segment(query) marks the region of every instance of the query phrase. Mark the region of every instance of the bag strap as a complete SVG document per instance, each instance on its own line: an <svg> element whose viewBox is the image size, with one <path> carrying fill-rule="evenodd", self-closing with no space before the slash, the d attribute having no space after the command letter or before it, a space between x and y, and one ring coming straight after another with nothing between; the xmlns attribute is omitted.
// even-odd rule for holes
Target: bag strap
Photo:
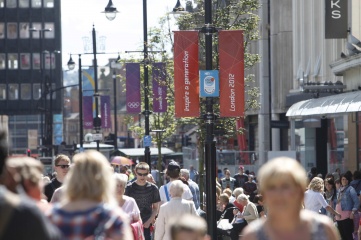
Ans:
<svg viewBox="0 0 361 240"><path fill-rule="evenodd" d="M169 193L168 192L167 185L164 185L164 188L167 201L170 201Z"/></svg>

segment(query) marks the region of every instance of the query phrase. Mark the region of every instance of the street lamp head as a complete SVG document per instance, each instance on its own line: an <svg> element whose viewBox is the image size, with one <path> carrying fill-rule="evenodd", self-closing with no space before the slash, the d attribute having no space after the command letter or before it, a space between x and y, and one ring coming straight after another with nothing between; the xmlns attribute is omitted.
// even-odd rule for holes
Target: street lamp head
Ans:
<svg viewBox="0 0 361 240"><path fill-rule="evenodd" d="M109 0L109 1L106 7L105 6L105 11L102 13L105 13L106 18L110 21L114 20L116 16L116 15L118 12L115 6L113 5L112 0Z"/></svg>
<svg viewBox="0 0 361 240"><path fill-rule="evenodd" d="M168 13L171 14L172 14L176 17L180 16L179 15L188 13L182 5L181 6L180 0L177 0L177 2L175 6L172 11L173 12Z"/></svg>
<svg viewBox="0 0 361 240"><path fill-rule="evenodd" d="M69 70L74 70L75 66L75 62L73 60L71 55L70 54L70 58L67 64Z"/></svg>

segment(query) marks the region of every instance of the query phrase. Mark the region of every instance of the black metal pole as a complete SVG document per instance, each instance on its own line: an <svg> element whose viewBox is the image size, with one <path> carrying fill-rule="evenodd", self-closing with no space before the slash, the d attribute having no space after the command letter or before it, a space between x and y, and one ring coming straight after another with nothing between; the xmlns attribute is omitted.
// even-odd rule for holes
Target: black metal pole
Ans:
<svg viewBox="0 0 361 240"><path fill-rule="evenodd" d="M118 149L117 141L118 137L117 135L118 131L117 124L117 87L116 76L116 72L117 71L113 70L113 88L114 108L114 150L117 151Z"/></svg>
<svg viewBox="0 0 361 240"><path fill-rule="evenodd" d="M83 139L84 135L83 130L83 97L82 90L83 92L82 83L82 69L81 54L79 54L78 57L78 71L79 89L79 127L79 131L80 137L79 135L80 151L84 150L83 149Z"/></svg>
<svg viewBox="0 0 361 240"><path fill-rule="evenodd" d="M44 73L44 65L43 46L43 29L41 29L40 31L39 29L40 47L40 69L41 81L40 88L41 96L42 108L46 109L45 108L45 104L46 100L44 98ZM44 142L44 118L43 111L45 110L41 110L40 118L41 126L41 156L44 156L44 151L43 147L45 143Z"/></svg>
<svg viewBox="0 0 361 240"><path fill-rule="evenodd" d="M99 96L98 89L97 62L97 55L96 40L96 36L95 27L93 24L92 35L93 49L93 53L94 61L93 59L94 71L94 80L95 90L94 94L95 100L95 117L96 121L94 121L94 126L96 133L99 133L100 129L99 108ZM97 151L99 151L99 140L96 140L97 146Z"/></svg>
<svg viewBox="0 0 361 240"><path fill-rule="evenodd" d="M206 130L205 154L206 174L206 193L207 207L206 205L207 216L208 232L212 239L217 239L217 230L216 207L216 148L214 140L213 142L214 134L214 124L215 116L213 110L213 99L208 97L206 100L206 112L205 116ZM212 0L205 0L204 4L205 10L205 24L202 31L205 35L205 51L206 57L205 61L206 65L206 70L212 70L212 35L215 31L215 28L212 24Z"/></svg>
<svg viewBox="0 0 361 240"><path fill-rule="evenodd" d="M148 73L148 70L147 65L149 61L148 57L148 53L147 28L147 1L143 0L143 26L144 46L144 76L144 104L145 109L143 115L144 113L145 119L145 134L147 137L150 133L149 118L150 113L149 108L149 100L148 96L149 92ZM145 148L145 162L151 165L150 154L150 149L147 145Z"/></svg>
<svg viewBox="0 0 361 240"><path fill-rule="evenodd" d="M53 92L52 85L53 81L52 77L52 67L53 69L52 63L52 59L53 53L54 52L50 51L50 80L49 87L50 85L49 92L50 96L49 111L49 116L48 127L49 127L47 135L49 136L48 139L48 143L50 147L48 156L52 156L53 142L53 103ZM57 54L54 54L54 58L56 55Z"/></svg>

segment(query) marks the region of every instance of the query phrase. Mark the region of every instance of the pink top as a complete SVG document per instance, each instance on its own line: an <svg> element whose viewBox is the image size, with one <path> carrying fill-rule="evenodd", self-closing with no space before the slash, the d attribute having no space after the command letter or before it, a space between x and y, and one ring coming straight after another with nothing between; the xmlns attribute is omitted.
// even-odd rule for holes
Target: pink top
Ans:
<svg viewBox="0 0 361 240"><path fill-rule="evenodd" d="M133 220L137 220L140 219L140 211L134 198L124 195L123 194L124 203L121 207L125 213L129 216L130 221L133 222Z"/></svg>
<svg viewBox="0 0 361 240"><path fill-rule="evenodd" d="M342 218L337 217L337 216L335 217L337 221L339 221L344 220L349 218L352 211L342 211L341 207L341 203L337 203L336 206L335 211L336 209L336 212L340 213L341 217Z"/></svg>

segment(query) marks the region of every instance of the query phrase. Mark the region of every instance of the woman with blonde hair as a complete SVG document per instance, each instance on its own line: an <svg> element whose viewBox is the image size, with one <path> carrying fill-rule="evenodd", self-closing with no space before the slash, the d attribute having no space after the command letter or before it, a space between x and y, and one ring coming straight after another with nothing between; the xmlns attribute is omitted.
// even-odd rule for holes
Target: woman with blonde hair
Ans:
<svg viewBox="0 0 361 240"><path fill-rule="evenodd" d="M264 202L267 207L267 218L262 218L254 221L246 227L243 233L243 239L251 240L255 239L262 240L276 240L291 239L296 240L300 239L317 240L338 240L339 238L336 230L333 224L328 217L305 210L301 209L307 182L307 176L305 171L301 165L295 160L287 157L279 157L263 165L259 171L259 175L260 191L264 199Z"/></svg>
<svg viewBox="0 0 361 240"><path fill-rule="evenodd" d="M115 182L112 177L112 173L109 167L109 163L103 154L96 151L90 150L74 155L73 160L74 164L65 178L63 192L63 199L61 203L55 205L49 215L51 222L59 228L65 239L81 239L103 237L107 237L113 239L133 239L130 230L128 221L124 213L117 205L114 197L115 187Z"/></svg>
<svg viewBox="0 0 361 240"><path fill-rule="evenodd" d="M318 177L314 177L311 181L308 187L308 189L305 193L304 202L305 209L319 213L322 207L326 209L329 212L337 216L341 215L337 212L328 204L323 195L324 189L324 180Z"/></svg>

